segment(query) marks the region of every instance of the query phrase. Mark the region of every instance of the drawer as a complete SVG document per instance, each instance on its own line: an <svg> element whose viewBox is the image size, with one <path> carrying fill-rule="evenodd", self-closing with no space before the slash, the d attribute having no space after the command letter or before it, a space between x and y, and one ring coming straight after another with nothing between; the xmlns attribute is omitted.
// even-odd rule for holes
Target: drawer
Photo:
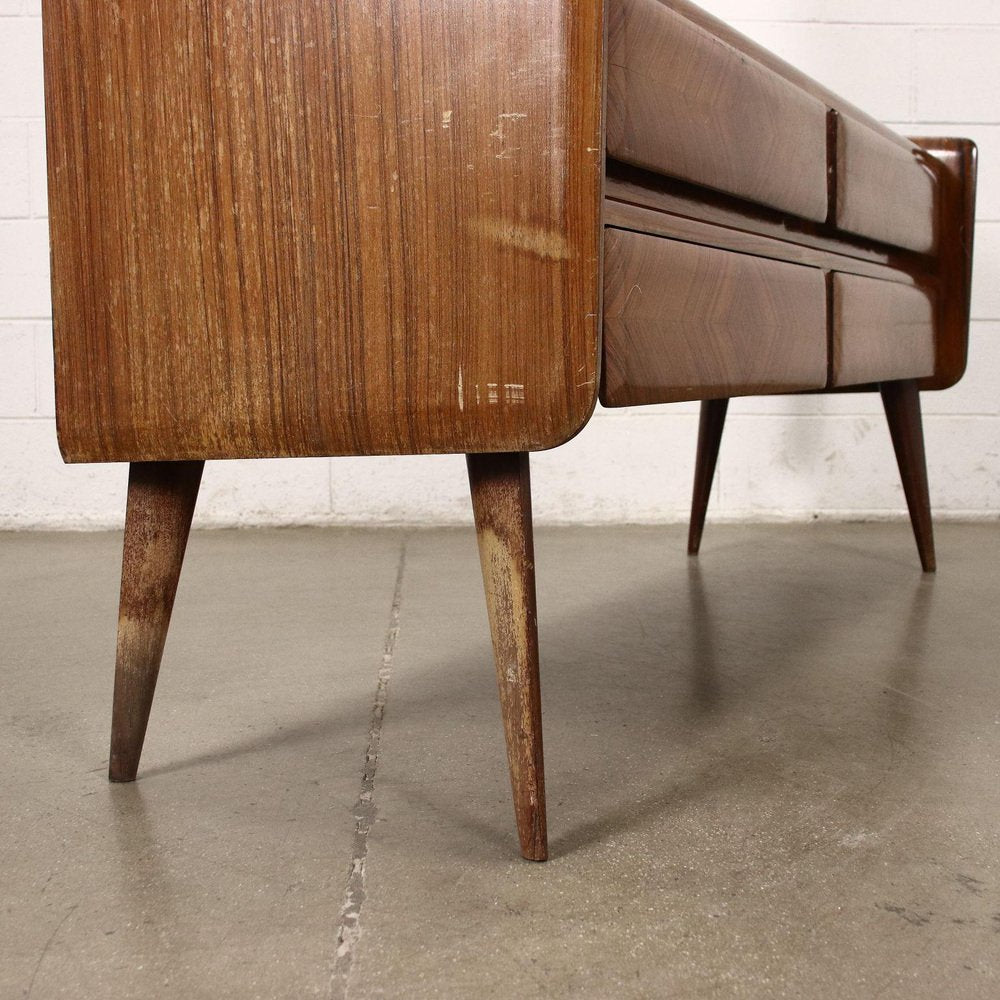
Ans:
<svg viewBox="0 0 1000 1000"><path fill-rule="evenodd" d="M934 317L933 303L927 294L916 287L854 275L834 273L832 284L833 343L832 386L846 386L901 379L920 378L933 374L935 366Z"/></svg>
<svg viewBox="0 0 1000 1000"><path fill-rule="evenodd" d="M836 223L840 229L899 247L927 253L933 250L935 242L935 177L931 172L929 156L914 145L894 141L849 118L840 117L837 128L837 172Z"/></svg>
<svg viewBox="0 0 1000 1000"><path fill-rule="evenodd" d="M825 278L819 269L685 243L619 229L606 229L602 404L611 407L822 388L827 381L827 319Z"/></svg>
<svg viewBox="0 0 1000 1000"><path fill-rule="evenodd" d="M824 103L657 0L609 0L607 148L611 157L649 170L719 190L746 200L815 221L825 221L828 208L827 151L827 110Z"/></svg>

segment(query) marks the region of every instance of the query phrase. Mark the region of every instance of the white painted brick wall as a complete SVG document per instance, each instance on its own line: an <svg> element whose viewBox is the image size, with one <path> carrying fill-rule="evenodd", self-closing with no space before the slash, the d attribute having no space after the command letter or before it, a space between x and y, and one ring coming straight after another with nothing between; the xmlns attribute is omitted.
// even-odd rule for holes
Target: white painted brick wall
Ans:
<svg viewBox="0 0 1000 1000"><path fill-rule="evenodd" d="M995 518L1000 512L1000 17L999 0L716 0L704 0L703 6L904 133L968 135L980 144L981 160L974 309L969 375L956 389L924 397L932 497L938 516ZM56 449L50 336L39 0L0 0L0 527L106 526L121 523L126 476L124 466L63 466ZM776 397L733 401L711 512L727 519L786 519L901 516L905 508L879 403L873 395ZM392 522L438 523L467 521L469 514L463 459L451 457L209 463L198 510L202 524ZM535 510L539 521L647 522L686 517L697 423L696 404L623 411L602 411L570 445L533 457Z"/></svg>

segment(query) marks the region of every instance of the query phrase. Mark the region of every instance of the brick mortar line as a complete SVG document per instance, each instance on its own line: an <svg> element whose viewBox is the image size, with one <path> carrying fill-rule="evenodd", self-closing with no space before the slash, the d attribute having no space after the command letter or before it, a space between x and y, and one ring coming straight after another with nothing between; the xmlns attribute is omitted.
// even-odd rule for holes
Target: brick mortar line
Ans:
<svg viewBox="0 0 1000 1000"><path fill-rule="evenodd" d="M1000 19L988 21L956 21L952 22L930 21L901 21L839 20L740 16L728 16L723 15L721 19L732 25L789 25L845 27L863 29L873 27L882 27L912 29L948 30L955 29L962 30L975 28L1000 29Z"/></svg>

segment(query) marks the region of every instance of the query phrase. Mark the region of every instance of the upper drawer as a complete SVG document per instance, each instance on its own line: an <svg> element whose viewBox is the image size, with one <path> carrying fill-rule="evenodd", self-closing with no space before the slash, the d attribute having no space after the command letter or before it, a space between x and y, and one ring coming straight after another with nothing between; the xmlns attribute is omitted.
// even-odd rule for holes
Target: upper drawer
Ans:
<svg viewBox="0 0 1000 1000"><path fill-rule="evenodd" d="M914 145L894 142L850 118L840 117L837 130L837 163L838 181L836 223L843 230L896 246L922 252L929 252L934 248L935 181L929 167L927 154Z"/></svg>
<svg viewBox="0 0 1000 1000"><path fill-rule="evenodd" d="M825 221L827 214L827 110L822 102L656 0L611 0L609 9L607 143L609 156L634 165L712 188L810 220Z"/></svg>

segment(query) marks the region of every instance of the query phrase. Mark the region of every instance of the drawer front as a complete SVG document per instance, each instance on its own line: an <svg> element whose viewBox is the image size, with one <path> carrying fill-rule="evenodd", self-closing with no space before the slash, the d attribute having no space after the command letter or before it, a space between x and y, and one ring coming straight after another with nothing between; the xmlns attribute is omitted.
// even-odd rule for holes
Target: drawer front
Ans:
<svg viewBox="0 0 1000 1000"><path fill-rule="evenodd" d="M605 242L604 367L601 402L610 407L821 388L827 381L826 285L819 269L689 244L609 227Z"/></svg>
<svg viewBox="0 0 1000 1000"><path fill-rule="evenodd" d="M900 379L921 378L933 374L935 366L934 321L933 303L926 293L916 287L854 275L834 273L832 285L833 305L833 339L832 382L833 386L848 386Z"/></svg>
<svg viewBox="0 0 1000 1000"><path fill-rule="evenodd" d="M708 187L814 221L827 219L827 113L825 104L656 0L612 0L609 6L607 142L609 156L646 169Z"/></svg>
<svg viewBox="0 0 1000 1000"><path fill-rule="evenodd" d="M929 168L927 154L915 146L905 147L848 118L841 117L837 129L837 190L836 223L843 230L903 248L925 253L933 250L935 243L935 179Z"/></svg>

